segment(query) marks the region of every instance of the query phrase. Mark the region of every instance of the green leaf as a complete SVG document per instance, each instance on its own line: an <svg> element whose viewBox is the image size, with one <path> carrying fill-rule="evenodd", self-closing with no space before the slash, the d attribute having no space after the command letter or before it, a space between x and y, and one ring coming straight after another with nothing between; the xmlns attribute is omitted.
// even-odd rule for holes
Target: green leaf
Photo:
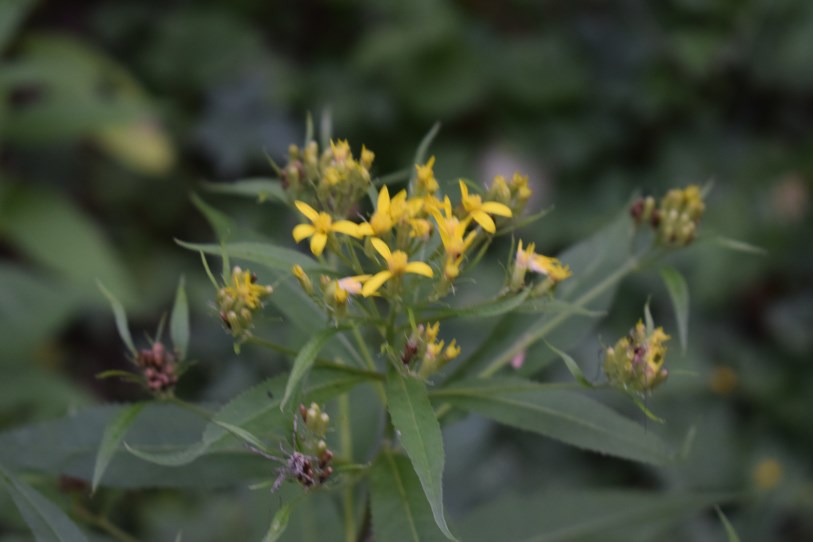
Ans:
<svg viewBox="0 0 813 542"><path fill-rule="evenodd" d="M682 351L685 353L687 347L688 335L689 313L689 292L687 284L684 278L676 269L669 267L665 267L661 269L660 273L670 295L676 318Z"/></svg>
<svg viewBox="0 0 813 542"><path fill-rule="evenodd" d="M327 328L315 334L301 349L294 360L286 386L280 409L285 409L288 403L291 399L298 391L302 381L314 363L319 353L330 338L343 328Z"/></svg>
<svg viewBox="0 0 813 542"><path fill-rule="evenodd" d="M276 542L280 538L287 528L293 503L294 502L287 502L280 507L274 515L268 531L263 539L263 542Z"/></svg>
<svg viewBox="0 0 813 542"><path fill-rule="evenodd" d="M728 542L740 542L740 538L726 516L717 505L716 511L724 527L727 536Z"/></svg>
<svg viewBox="0 0 813 542"><path fill-rule="evenodd" d="M370 503L372 514L372 523L375 540L379 542L417 542L441 540L445 538L436 525L429 505L418 478L408 458L402 455L394 453L388 449L383 449L374 463L371 473L371 488Z"/></svg>
<svg viewBox="0 0 813 542"><path fill-rule="evenodd" d="M411 376L405 376L396 371L390 371L386 384L388 407L393 425L400 434L400 440L410 459L428 500L436 523L446 537L451 540L455 540L446 523L443 509L442 486L442 477L444 462L444 454L441 432L424 383Z"/></svg>
<svg viewBox="0 0 813 542"><path fill-rule="evenodd" d="M87 539L79 529L58 507L28 485L17 478L10 472L0 465L0 481L9 493L23 518L28 525L38 542L87 542Z"/></svg>
<svg viewBox="0 0 813 542"><path fill-rule="evenodd" d="M480 414L501 423L547 436L577 447L626 459L664 466L671 461L671 454L663 442L651 431L620 415L602 404L579 393L564 389L560 386L539 384L531 381L517 378L505 377L465 381L432 393L432 397L446 401L457 407Z"/></svg>
<svg viewBox="0 0 813 542"><path fill-rule="evenodd" d="M767 256L768 252L766 249L741 241L720 236L711 238L713 242L718 245L729 250L760 256Z"/></svg>
<svg viewBox="0 0 813 542"><path fill-rule="evenodd" d="M2 0L0 3L0 52L2 52L11 39L20 24L35 3L33 0Z"/></svg>
<svg viewBox="0 0 813 542"><path fill-rule="evenodd" d="M92 492L94 494L103 476L119 445L134 421L144 407L145 403L137 403L124 408L112 421L106 428L102 438L95 464L92 482Z"/></svg>
<svg viewBox="0 0 813 542"><path fill-rule="evenodd" d="M177 289L175 301L170 318L170 334L173 345L182 361L186 359L190 333L189 320L189 310L185 288L185 282L182 276Z"/></svg>
<svg viewBox="0 0 813 542"><path fill-rule="evenodd" d="M240 242L226 244L222 246L214 244L202 244L192 243L176 240L177 244L187 249L213 255L220 256L224 253L233 258L259 264L271 269L290 272L293 265L297 264L307 271L323 271L319 263L301 252L267 243L253 242Z"/></svg>
<svg viewBox="0 0 813 542"><path fill-rule="evenodd" d="M456 317L464 318L469 317L485 318L501 315L512 311L523 305L530 293L530 289L526 289L515 295L505 295L492 300L467 307L457 308L453 308L421 316L421 320L438 320Z"/></svg>
<svg viewBox="0 0 813 542"><path fill-rule="evenodd" d="M648 528L673 524L679 520L702 511L716 504L734 499L736 495L719 493L669 494L646 491L611 490L563 490L559 489L534 495L506 495L472 511L462 521L461 529L464 540L474 542L491 542L495 540L521 540L525 542L575 542L599 540L604 541L656 540L646 533Z"/></svg>
<svg viewBox="0 0 813 542"><path fill-rule="evenodd" d="M128 350L134 358L137 354L129 329L126 313L120 302L105 288L101 282L97 282L100 290L110 302L114 314L116 326L120 337L127 347Z"/></svg>
<svg viewBox="0 0 813 542"><path fill-rule="evenodd" d="M278 179L262 178L251 178L229 183L218 183L206 182L202 183L203 188L210 192L238 196L255 198L261 203L267 201L277 201L287 203L287 195L282 185Z"/></svg>
<svg viewBox="0 0 813 542"><path fill-rule="evenodd" d="M159 465L172 466L187 465L213 449L218 450L229 444L230 432L223 427L223 423L238 427L253 434L267 434L276 432L274 439L278 441L286 441L290 438L289 431L292 420L292 412L283 412L280 407L283 390L288 376L282 375L256 386L239 395L214 414L212 422L207 424L199 441L169 451L161 450L155 451L133 446L126 447L132 454L142 459ZM303 396L313 401L320 402L346 391L370 378L361 373L336 369L315 368L311 373L308 384L303 391Z"/></svg>
<svg viewBox="0 0 813 542"><path fill-rule="evenodd" d="M211 206L194 193L191 193L190 198L197 209L202 213L213 230L220 243L225 243L230 238L234 228L232 220L225 214Z"/></svg>
<svg viewBox="0 0 813 542"><path fill-rule="evenodd" d="M590 388L594 387L592 383L587 380L580 367L573 358L564 352L554 347L545 340L545 345L558 355L564 362L568 370L577 381L584 386Z"/></svg>

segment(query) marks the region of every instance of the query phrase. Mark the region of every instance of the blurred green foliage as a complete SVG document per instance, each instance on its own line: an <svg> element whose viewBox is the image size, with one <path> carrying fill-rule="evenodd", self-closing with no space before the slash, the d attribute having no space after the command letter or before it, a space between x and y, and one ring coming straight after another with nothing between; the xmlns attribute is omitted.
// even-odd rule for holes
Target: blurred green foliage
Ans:
<svg viewBox="0 0 813 542"><path fill-rule="evenodd" d="M702 229L766 248L765 258L727 252L701 239L672 265L685 272L692 299L688 353L670 352L672 377L647 405L667 420L676 442L693 423L698 428L688 461L671 469L655 470L581 454L537 437L507 433L482 420L465 420L447 433L448 505L458 519L511 486L513 493L591 485L756 490L752 499L725 511L743 540L801 541L813 538L812 434L807 416L812 410L813 253L810 249L813 180L813 65L810 61L813 4L802 0L565 2L458 2L346 0L279 3L254 1L72 2L1 0L0 14L0 424L7 428L63 415L82 405L134 399L133 389L93 379L95 372L125 366L124 354L95 279L99 279L126 304L133 326L151 332L171 302L179 274L186 274L193 318L191 356L200 359L183 391L203 401L221 401L282 366L282 360L246 349L237 362L207 300L214 295L195 256L175 245L173 239L208 243L213 236L188 196L201 182L270 175L267 157L281 159L289 143L302 141L305 112L331 109L334 134L374 148L382 172L409 167L415 144L436 120L444 126L434 146L440 180L457 171L480 183L518 168L530 174L538 195L535 209L556 205L556 230L543 221L524 234L550 253L595 230L640 190L660 193L671 185L716 180ZM110 508L113 518L145 540L169 539L181 528L191 540L257 539L270 521L268 494L107 493L89 506ZM649 294L656 317L677 333L666 290L655 274L624 282L609 321L574 354L586 369L597 368L598 335L608 340L627 331ZM233 227L241 239L287 238L291 219L267 204L253 205L217 196L216 206L239 218ZM671 540L721 540L723 529L711 514L686 524ZM258 325L293 342L293 328L271 318ZM21 521L2 504L1 527L16 533ZM550 366L550 376L567 378L563 368ZM334 523L334 509L317 511ZM461 519L465 531L478 521Z"/></svg>

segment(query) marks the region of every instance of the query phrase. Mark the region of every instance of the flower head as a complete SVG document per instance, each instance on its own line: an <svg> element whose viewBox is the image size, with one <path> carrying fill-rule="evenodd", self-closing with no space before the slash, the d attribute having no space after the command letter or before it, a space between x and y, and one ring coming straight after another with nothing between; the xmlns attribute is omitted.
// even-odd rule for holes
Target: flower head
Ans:
<svg viewBox="0 0 813 542"><path fill-rule="evenodd" d="M393 218L391 212L391 200L388 189L385 185L380 191L378 196L376 210L370 218L369 222L358 225L358 232L364 236L380 236L389 232L393 226Z"/></svg>
<svg viewBox="0 0 813 542"><path fill-rule="evenodd" d="M416 169L417 191L422 194L433 194L439 190L439 184L434 174L433 167L435 162L435 158L433 155L424 165L416 165Z"/></svg>
<svg viewBox="0 0 813 542"><path fill-rule="evenodd" d="M462 205L470 217L475 221L486 231L490 233L495 233L496 229L496 225L490 215L494 215L506 217L511 217L513 213L509 207L501 203L494 201L483 202L479 195L470 195L467 187L464 181L460 179L459 183L461 194Z"/></svg>
<svg viewBox="0 0 813 542"><path fill-rule="evenodd" d="M661 327L649 330L640 320L628 335L619 339L613 347L609 347L605 350L604 363L604 370L611 384L626 389L637 392L645 392L650 391L665 380L669 372L663 368L667 349L664 345L670 338Z"/></svg>
<svg viewBox="0 0 813 542"><path fill-rule="evenodd" d="M521 289L525 283L525 275L529 271L547 276L550 281L555 284L573 275L568 266L564 265L556 258L550 257L535 253L535 243L530 243L523 250L523 244L521 239L518 244L510 285L511 289L515 291Z"/></svg>
<svg viewBox="0 0 813 542"><path fill-rule="evenodd" d="M433 278L433 272L430 266L423 262L408 262L408 256L405 252L398 250L392 252L385 242L377 238L372 238L371 242L374 248L384 260L387 265L387 270L381 271L367 280L362 289L363 296L367 297L373 294L387 281L394 277L401 276L406 273L418 274L429 278Z"/></svg>
<svg viewBox="0 0 813 542"><path fill-rule="evenodd" d="M361 237L358 224L345 220L334 221L330 215L324 212L318 212L309 205L301 201L296 201L295 204L298 210L310 220L312 224L301 224L296 226L293 230L293 236L296 242L299 242L306 238L311 237L310 248L313 254L317 256L321 255L325 247L329 235L333 233L340 233L357 238Z"/></svg>

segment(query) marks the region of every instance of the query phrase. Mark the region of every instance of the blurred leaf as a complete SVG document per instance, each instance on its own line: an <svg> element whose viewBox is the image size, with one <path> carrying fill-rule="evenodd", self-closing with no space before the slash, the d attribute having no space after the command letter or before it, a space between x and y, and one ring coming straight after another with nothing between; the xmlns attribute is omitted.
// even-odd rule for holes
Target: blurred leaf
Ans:
<svg viewBox="0 0 813 542"><path fill-rule="evenodd" d="M229 431L216 422L225 423L256 434L267 434L276 432L275 440L288 440L288 428L292 418L290 411L284 413L280 407L283 392L288 375L282 375L256 386L244 392L233 399L213 415L212 423L207 424L199 441L171 451L154 451L132 445L127 449L139 458L159 465L172 466L186 465L205 454L211 449L221 446L229 441ZM357 372L318 368L312 372L308 384L302 395L310 400L319 402L348 390L367 379L365 375Z"/></svg>
<svg viewBox="0 0 813 542"><path fill-rule="evenodd" d="M32 260L60 273L90 294L94 282L99 279L118 297L126 303L135 299L134 288L127 270L99 227L70 202L54 193L27 188L14 189L3 203L3 215L0 219L0 234Z"/></svg>
<svg viewBox="0 0 813 542"><path fill-rule="evenodd" d="M466 541L521 540L528 542L569 542L603 540L641 540L636 535L641 528L655 524L670 523L736 497L731 494L667 494L651 492L618 490L557 490L535 495L507 495L478 508L468 514L461 523L461 530Z"/></svg>
<svg viewBox="0 0 813 542"><path fill-rule="evenodd" d="M457 407L480 414L501 423L547 436L577 447L626 459L658 465L670 464L672 455L662 441L654 433L622 416L602 404L579 393L563 389L559 386L539 384L528 380L506 377L465 381L431 393L432 398L446 401Z"/></svg>
<svg viewBox="0 0 813 542"><path fill-rule="evenodd" d="M312 336L310 340L302 347L294 360L286 385L283 398L280 404L280 409L284 410L290 400L297 392L302 381L312 366L328 339L338 332L342 331L342 328L329 328L321 331Z"/></svg>
<svg viewBox="0 0 813 542"><path fill-rule="evenodd" d="M720 236L711 238L714 243L722 247L733 251L760 256L767 256L768 253L766 249L741 241Z"/></svg>
<svg viewBox="0 0 813 542"><path fill-rule="evenodd" d="M405 376L397 371L390 371L386 384L386 390L388 406L393 425L400 435L400 440L410 459L428 500L436 523L446 537L451 540L455 540L447 525L443 510L442 477L444 462L444 453L440 427L428 397L426 388L424 383L410 376Z"/></svg>
<svg viewBox="0 0 813 542"><path fill-rule="evenodd" d="M202 213L213 230L218 240L222 243L226 243L234 230L233 222L228 216L211 206L194 193L191 193L190 199L198 210ZM229 265L223 264L227 267Z"/></svg>
<svg viewBox="0 0 813 542"><path fill-rule="evenodd" d="M241 242L225 244L221 249L220 245L191 243L183 241L175 241L181 246L190 250L203 252L207 254L220 256L223 251L233 258L259 264L271 269L289 272L296 263L301 266L307 271L318 271L323 270L315 260L300 252L266 243L252 242Z"/></svg>
<svg viewBox="0 0 813 542"><path fill-rule="evenodd" d="M177 289L175 301L170 318L170 334L173 346L178 353L180 360L186 359L190 333L189 320L189 310L185 288L185 281L182 276Z"/></svg>
<svg viewBox="0 0 813 542"><path fill-rule="evenodd" d="M661 269L660 273L669 293L673 306L678 327L682 351L685 353L687 347L689 318L689 292L687 283L678 270L669 267L665 267Z"/></svg>
<svg viewBox="0 0 813 542"><path fill-rule="evenodd" d="M113 312L118 333L130 353L133 357L137 356L137 351L134 345L130 332L126 313L122 305L114 295L107 290L100 281L98 284L100 290L109 301Z"/></svg>
<svg viewBox="0 0 813 542"><path fill-rule="evenodd" d="M294 503L292 502L288 502L283 504L275 513L268 531L263 539L263 542L276 542L285 531L289 523L291 509Z"/></svg>
<svg viewBox="0 0 813 542"><path fill-rule="evenodd" d="M441 126L440 122L436 122L427 133L421 141L416 151L413 161L415 165L423 165L427 160L427 155L429 148L440 130Z"/></svg>
<svg viewBox="0 0 813 542"><path fill-rule="evenodd" d="M420 320L438 320L456 317L465 318L475 317L484 318L501 315L512 311L523 305L531 291L530 289L526 289L516 294L506 295L478 304L467 307L446 309L427 315L421 315Z"/></svg>
<svg viewBox="0 0 813 542"><path fill-rule="evenodd" d="M94 494L109 464L130 427L144 407L145 403L136 403L122 409L119 413L105 429L96 459L93 476L92 485L92 492Z"/></svg>
<svg viewBox="0 0 813 542"><path fill-rule="evenodd" d="M372 514L373 534L377 542L416 542L445 540L445 536L439 531L433 518L432 512L415 471L408 458L384 448L378 456L370 473L371 483L370 503Z"/></svg>
<svg viewBox="0 0 813 542"><path fill-rule="evenodd" d="M117 123L113 125L100 127L94 135L94 140L110 155L124 166L137 173L154 176L160 176L168 173L176 161L175 150L167 133L155 119L145 117L129 122Z"/></svg>
<svg viewBox="0 0 813 542"><path fill-rule="evenodd" d="M546 346L558 355L564 362L568 370L577 381L584 386L590 388L594 387L592 383L587 380L577 362L570 356L566 353L556 348L546 341L545 342Z"/></svg>
<svg viewBox="0 0 813 542"><path fill-rule="evenodd" d="M719 507L720 506L716 506L716 511L725 529L728 541L729 542L740 542L740 538L731 524L728 519Z"/></svg>
<svg viewBox="0 0 813 542"><path fill-rule="evenodd" d="M251 178L228 183L223 182L219 183L207 182L202 183L203 188L209 192L256 198L261 203L265 201L275 201L287 203L288 199L287 195L279 179Z"/></svg>
<svg viewBox="0 0 813 542"><path fill-rule="evenodd" d="M34 0L0 0L0 52L3 51L12 38L18 27L29 11L35 4Z"/></svg>
<svg viewBox="0 0 813 542"><path fill-rule="evenodd" d="M28 525L38 542L87 542L87 539L73 522L59 508L17 477L0 465L0 480L10 494L20 513Z"/></svg>

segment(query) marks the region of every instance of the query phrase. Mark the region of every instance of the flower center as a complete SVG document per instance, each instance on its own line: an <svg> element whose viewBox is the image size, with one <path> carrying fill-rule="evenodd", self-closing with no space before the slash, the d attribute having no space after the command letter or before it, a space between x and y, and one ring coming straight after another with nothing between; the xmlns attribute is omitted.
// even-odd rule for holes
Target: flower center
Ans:
<svg viewBox="0 0 813 542"><path fill-rule="evenodd" d="M408 262L408 257L406 253L402 251L398 250L393 252L387 263L389 271L395 275L402 274L405 272Z"/></svg>
<svg viewBox="0 0 813 542"><path fill-rule="evenodd" d="M332 224L332 219L330 215L324 212L320 212L318 217L313 224L317 232L328 234L331 230Z"/></svg>

